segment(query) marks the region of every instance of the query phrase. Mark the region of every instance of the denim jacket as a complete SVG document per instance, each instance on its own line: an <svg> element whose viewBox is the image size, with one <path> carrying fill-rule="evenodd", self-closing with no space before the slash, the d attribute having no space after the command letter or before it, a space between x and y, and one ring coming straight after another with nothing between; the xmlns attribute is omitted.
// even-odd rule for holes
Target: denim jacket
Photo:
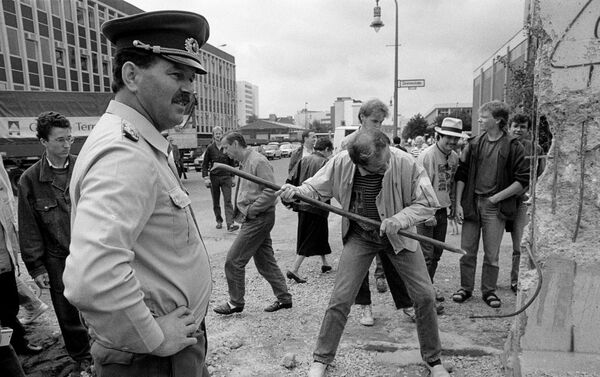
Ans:
<svg viewBox="0 0 600 377"><path fill-rule="evenodd" d="M45 273L44 260L46 253L54 257L65 258L69 255L70 231L70 220L71 202L69 196L69 187L68 183L71 177L76 158L72 154L68 158L67 184L63 187L59 187L45 153L40 160L25 171L19 180L18 210L20 243L23 260L32 277ZM62 193L57 195L57 188Z"/></svg>
<svg viewBox="0 0 600 377"><path fill-rule="evenodd" d="M396 148L390 148L391 154L388 168L385 172L382 183L382 188L376 199L376 203L381 219L393 217L399 220L405 230L416 233L416 224L426 220L434 215L439 204L430 181L424 168L419 165L411 155ZM356 166L351 160L347 151L342 151L335 156L311 178L307 179L300 187L300 193L323 201L333 197L339 202L344 210L348 211L351 203L352 187ZM418 241L399 235L389 235L388 237L396 253L406 249L410 251L417 251ZM346 237L349 230L350 220L344 217L342 221L342 238Z"/></svg>

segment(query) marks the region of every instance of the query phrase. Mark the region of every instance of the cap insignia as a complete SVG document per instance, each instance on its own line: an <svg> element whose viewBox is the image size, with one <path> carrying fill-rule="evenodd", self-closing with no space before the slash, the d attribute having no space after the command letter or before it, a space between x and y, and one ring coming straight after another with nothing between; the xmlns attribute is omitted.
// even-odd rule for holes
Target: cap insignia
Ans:
<svg viewBox="0 0 600 377"><path fill-rule="evenodd" d="M186 51L194 55L199 56L200 54L200 48L198 43L196 39L192 38L187 38L185 41L185 47Z"/></svg>
<svg viewBox="0 0 600 377"><path fill-rule="evenodd" d="M139 136L136 129L126 123L122 123L122 132L123 136L124 136L132 141L136 142L139 140Z"/></svg>

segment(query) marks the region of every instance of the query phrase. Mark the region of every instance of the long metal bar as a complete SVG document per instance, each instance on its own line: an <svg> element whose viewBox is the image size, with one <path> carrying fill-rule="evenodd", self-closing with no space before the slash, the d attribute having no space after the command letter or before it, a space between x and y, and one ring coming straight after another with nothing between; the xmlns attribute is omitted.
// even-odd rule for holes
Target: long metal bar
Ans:
<svg viewBox="0 0 600 377"><path fill-rule="evenodd" d="M379 221L374 220L358 215L309 197L299 194L295 194L295 198L319 208L348 218L352 220L367 223L375 226L379 228L381 224ZM273 183L225 164L218 163L214 163L212 170L223 170L258 184L264 185L268 188L278 191L281 187ZM434 239L414 233L399 229L398 234L418 241L427 242L449 251L463 255L467 253L463 250Z"/></svg>

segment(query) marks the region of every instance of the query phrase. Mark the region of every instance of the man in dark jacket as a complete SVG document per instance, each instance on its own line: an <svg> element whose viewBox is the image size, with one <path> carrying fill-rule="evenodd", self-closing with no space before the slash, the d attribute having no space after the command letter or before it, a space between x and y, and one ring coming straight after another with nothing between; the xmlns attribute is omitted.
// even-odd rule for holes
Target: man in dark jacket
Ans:
<svg viewBox="0 0 600 377"><path fill-rule="evenodd" d="M312 154L314 150L314 146L317 140L316 133L311 130L305 130L302 134L302 145L291 154L288 169L288 175L296 165L304 156L308 156Z"/></svg>
<svg viewBox="0 0 600 377"><path fill-rule="evenodd" d="M231 174L223 171L212 171L210 170L215 162L235 166L235 162L222 151L222 147L221 140L223 136L223 129L216 125L213 129L213 142L208 146L204 156L202 167L202 175L205 181L205 186L211 190L213 205L213 209L217 223L216 228L221 230L223 221L220 204L220 195L222 191L225 211L225 217L227 225L227 230L231 232L239 229L239 226L234 224L233 212L233 208L231 200L231 190L235 185Z"/></svg>
<svg viewBox="0 0 600 377"><path fill-rule="evenodd" d="M70 218L71 204L69 196L69 184L76 157L70 154L71 145L74 140L69 121L63 116L55 112L46 112L39 115L37 122L37 136L46 151L39 161L24 172L19 183L18 207L19 235L22 257L30 274L40 288L49 288L51 297L67 351L75 362L73 376L79 376L80 372L89 368L91 361L89 339L86 328L81 323L78 310L64 298L64 286L62 280L66 258L69 254L70 234Z"/></svg>
<svg viewBox="0 0 600 377"><path fill-rule="evenodd" d="M501 306L501 300L495 295L499 269L498 265L500 244L502 239L506 220L513 220L517 212L517 196L529 183L529 165L526 161L523 147L516 138L508 134L507 127L509 108L504 102L493 101L481 105L478 122L482 133L468 141L459 162L459 166L455 176L457 183L456 214L460 222L464 220L462 231L461 246L468 253L460 258L461 288L452 296L455 302L463 302L472 296L474 287L477 257L480 235L483 234L484 257L481 282L482 298L490 307L497 308Z"/></svg>

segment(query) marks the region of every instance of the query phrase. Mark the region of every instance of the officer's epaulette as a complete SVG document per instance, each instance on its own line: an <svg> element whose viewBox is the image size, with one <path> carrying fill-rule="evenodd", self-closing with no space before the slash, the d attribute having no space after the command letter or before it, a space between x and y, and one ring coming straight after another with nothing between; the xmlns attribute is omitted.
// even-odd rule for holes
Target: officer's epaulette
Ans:
<svg viewBox="0 0 600 377"><path fill-rule="evenodd" d="M136 142L139 140L139 136L137 130L132 126L126 122L122 122L122 135L134 142Z"/></svg>

